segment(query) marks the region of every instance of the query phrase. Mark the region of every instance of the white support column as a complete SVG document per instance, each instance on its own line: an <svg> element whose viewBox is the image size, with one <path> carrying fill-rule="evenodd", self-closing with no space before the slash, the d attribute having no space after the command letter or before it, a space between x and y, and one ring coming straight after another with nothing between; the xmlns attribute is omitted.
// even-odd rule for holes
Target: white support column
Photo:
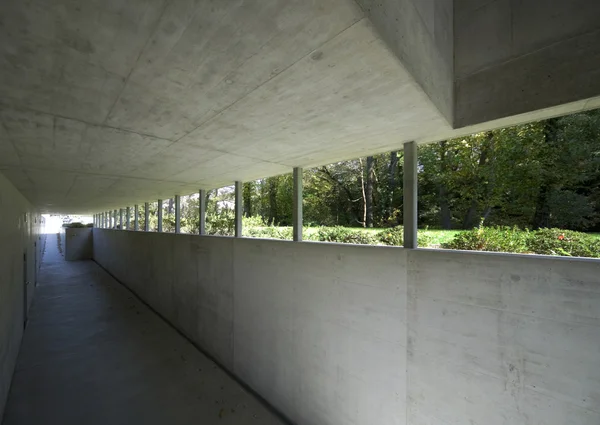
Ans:
<svg viewBox="0 0 600 425"><path fill-rule="evenodd" d="M240 181L236 181L235 184L235 237L240 238L242 237L242 224L243 206L242 199L243 183Z"/></svg>
<svg viewBox="0 0 600 425"><path fill-rule="evenodd" d="M160 198L158 201L157 217L158 219L158 232L162 232L163 230L163 202Z"/></svg>
<svg viewBox="0 0 600 425"><path fill-rule="evenodd" d="M417 144L413 141L404 143L404 156L403 179L403 214L404 236L404 248L417 248L417 200L418 190L417 185L418 181L417 170L418 163L417 152Z"/></svg>
<svg viewBox="0 0 600 425"><path fill-rule="evenodd" d="M120 208L119 211L119 229L122 230L123 230L123 225L124 221L123 218L124 212L123 208Z"/></svg>
<svg viewBox="0 0 600 425"><path fill-rule="evenodd" d="M126 230L131 230L130 223L131 225L131 209L128 205L128 207L126 207Z"/></svg>
<svg viewBox="0 0 600 425"><path fill-rule="evenodd" d="M150 215L149 204L148 202L145 202L144 207L145 222L144 223L144 231L149 233L150 229L149 219Z"/></svg>
<svg viewBox="0 0 600 425"><path fill-rule="evenodd" d="M139 217L138 219L139 213L139 208L137 204L135 205L134 206L134 231L139 231Z"/></svg>
<svg viewBox="0 0 600 425"><path fill-rule="evenodd" d="M293 170L293 209L292 213L293 235L293 240L298 242L302 241L303 237L303 169L299 167L295 167Z"/></svg>
<svg viewBox="0 0 600 425"><path fill-rule="evenodd" d="M206 190L200 190L199 193L199 235L206 235Z"/></svg>
<svg viewBox="0 0 600 425"><path fill-rule="evenodd" d="M175 233L181 233L181 204L180 195L175 195L174 202L175 200Z"/></svg>

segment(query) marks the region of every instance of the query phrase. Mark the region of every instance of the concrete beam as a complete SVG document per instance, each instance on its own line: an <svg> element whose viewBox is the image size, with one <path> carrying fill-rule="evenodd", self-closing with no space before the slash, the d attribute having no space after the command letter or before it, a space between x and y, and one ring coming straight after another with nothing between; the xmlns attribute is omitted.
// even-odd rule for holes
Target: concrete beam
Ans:
<svg viewBox="0 0 600 425"><path fill-rule="evenodd" d="M181 204L180 195L175 195L175 200L174 198L175 204L175 233L181 233Z"/></svg>
<svg viewBox="0 0 600 425"><path fill-rule="evenodd" d="M235 237L239 238L242 237L242 226L243 204L242 197L243 187L243 183L240 181L236 181L235 184Z"/></svg>
<svg viewBox="0 0 600 425"><path fill-rule="evenodd" d="M199 193L199 235L206 235L206 190L200 190Z"/></svg>
<svg viewBox="0 0 600 425"><path fill-rule="evenodd" d="M139 208L137 204L135 205L134 206L134 231L139 231L139 217L138 219L139 213Z"/></svg>
<svg viewBox="0 0 600 425"><path fill-rule="evenodd" d="M144 213L145 217L144 230L145 232L149 232L150 231L149 218L149 203L147 202L145 202L144 207Z"/></svg>
<svg viewBox="0 0 600 425"><path fill-rule="evenodd" d="M128 205L128 207L126 207L126 225L125 229L127 230L131 230L130 223L131 225L131 209Z"/></svg>
<svg viewBox="0 0 600 425"><path fill-rule="evenodd" d="M303 169L299 167L295 167L293 170L293 209L292 213L293 233L293 240L298 242L302 241L303 221Z"/></svg>
<svg viewBox="0 0 600 425"><path fill-rule="evenodd" d="M162 233L163 229L163 203L162 199L159 199L158 202L157 216L158 220L158 227L157 231Z"/></svg>
<svg viewBox="0 0 600 425"><path fill-rule="evenodd" d="M415 142L404 142L403 196L403 213L404 235L404 248L417 248L417 162L417 146Z"/></svg>

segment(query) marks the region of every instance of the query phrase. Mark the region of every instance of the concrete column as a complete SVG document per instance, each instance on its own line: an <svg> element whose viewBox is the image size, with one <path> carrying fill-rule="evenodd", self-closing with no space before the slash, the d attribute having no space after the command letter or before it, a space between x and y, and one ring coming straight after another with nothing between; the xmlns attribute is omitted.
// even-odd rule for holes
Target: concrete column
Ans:
<svg viewBox="0 0 600 425"><path fill-rule="evenodd" d="M163 218L163 202L160 198L158 201L157 218L158 216L158 232L162 232L163 226L163 222L162 224Z"/></svg>
<svg viewBox="0 0 600 425"><path fill-rule="evenodd" d="M139 221L138 217L139 213L139 208L137 204L135 205L134 206L134 231L139 231Z"/></svg>
<svg viewBox="0 0 600 425"><path fill-rule="evenodd" d="M123 208L120 208L119 211L119 229L122 230L123 230L123 225L124 221L123 218L124 212Z"/></svg>
<svg viewBox="0 0 600 425"><path fill-rule="evenodd" d="M181 233L181 205L180 195L175 195L175 200L174 198L175 204L175 233Z"/></svg>
<svg viewBox="0 0 600 425"><path fill-rule="evenodd" d="M417 248L417 197L418 193L417 184L417 167L418 163L417 152L417 146L415 142L404 142L403 204L404 243L404 248Z"/></svg>
<svg viewBox="0 0 600 425"><path fill-rule="evenodd" d="M148 232L150 231L149 218L150 214L149 213L149 203L147 202L145 202L144 207L145 211L144 212L145 216L144 231Z"/></svg>
<svg viewBox="0 0 600 425"><path fill-rule="evenodd" d="M242 200L243 184L241 181L236 181L235 184L235 237L240 238L242 237L242 226L243 204Z"/></svg>
<svg viewBox="0 0 600 425"><path fill-rule="evenodd" d="M303 236L302 231L303 233L303 169L296 166L293 170L293 209L292 213L293 233L293 241L302 241Z"/></svg>
<svg viewBox="0 0 600 425"><path fill-rule="evenodd" d="M126 207L126 230L131 230L130 226L131 220L131 209L128 205L128 207Z"/></svg>
<svg viewBox="0 0 600 425"><path fill-rule="evenodd" d="M199 235L206 235L206 190L200 190L199 193Z"/></svg>

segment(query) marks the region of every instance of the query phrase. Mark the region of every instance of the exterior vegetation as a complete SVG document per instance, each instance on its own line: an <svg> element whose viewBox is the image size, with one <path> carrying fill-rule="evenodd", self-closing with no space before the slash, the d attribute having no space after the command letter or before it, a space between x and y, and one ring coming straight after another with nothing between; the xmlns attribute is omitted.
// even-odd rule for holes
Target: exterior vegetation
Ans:
<svg viewBox="0 0 600 425"><path fill-rule="evenodd" d="M419 232L419 246L511 252L598 257L599 247L596 236L586 234L600 231L600 111L592 111L419 146L419 227L426 229ZM306 169L304 175L304 205L305 239L334 242L391 245L402 245L402 150ZM292 239L292 174L287 174L245 183L243 188L244 223L244 236ZM207 191L207 234L233 235L233 187ZM190 233L198 233L198 195L182 197L182 231ZM174 232L174 204L172 199L164 201L163 231ZM157 203L151 205L150 229L157 230ZM144 225L143 211L139 212L140 227Z"/></svg>

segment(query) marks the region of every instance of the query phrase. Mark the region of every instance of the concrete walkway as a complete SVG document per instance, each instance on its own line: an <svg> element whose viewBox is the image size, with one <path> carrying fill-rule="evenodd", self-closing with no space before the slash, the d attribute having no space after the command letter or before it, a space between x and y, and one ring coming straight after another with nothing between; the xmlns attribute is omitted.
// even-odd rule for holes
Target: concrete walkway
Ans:
<svg viewBox="0 0 600 425"><path fill-rule="evenodd" d="M180 335L93 262L65 262L59 250L55 235L48 235L46 252L9 396L3 425L106 425L159 424L163 425L192 424L284 424L280 420Z"/></svg>

